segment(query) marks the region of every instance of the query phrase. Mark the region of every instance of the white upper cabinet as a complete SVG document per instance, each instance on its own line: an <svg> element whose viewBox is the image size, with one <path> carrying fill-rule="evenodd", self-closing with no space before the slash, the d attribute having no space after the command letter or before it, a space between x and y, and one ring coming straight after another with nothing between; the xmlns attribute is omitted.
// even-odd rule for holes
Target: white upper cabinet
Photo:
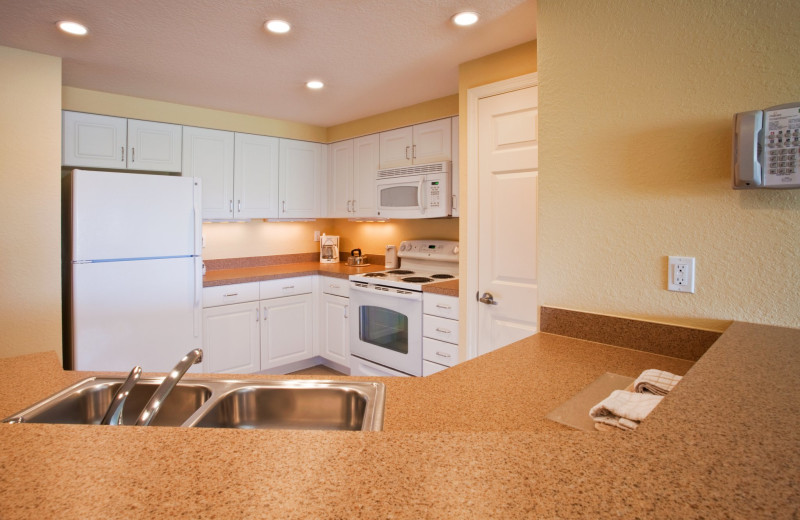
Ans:
<svg viewBox="0 0 800 520"><path fill-rule="evenodd" d="M266 218L277 218L279 214L279 138L248 134L235 133L235 153L233 182L234 196L234 218L239 219Z"/></svg>
<svg viewBox="0 0 800 520"><path fill-rule="evenodd" d="M180 172L182 167L182 125L127 119L127 164L129 169L148 171L175 172Z"/></svg>
<svg viewBox="0 0 800 520"><path fill-rule="evenodd" d="M177 172L181 171L181 125L162 123L67 111L62 112L63 145L62 150L62 165L67 166L114 169L129 169L145 171Z"/></svg>
<svg viewBox="0 0 800 520"><path fill-rule="evenodd" d="M379 134L373 134L353 139L353 186L352 191L353 195L352 210L354 217L371 217L377 215L376 189L376 179L379 166Z"/></svg>
<svg viewBox="0 0 800 520"><path fill-rule="evenodd" d="M352 191L353 169L353 139L330 144L328 151L329 158L328 201L329 217L352 217Z"/></svg>
<svg viewBox="0 0 800 520"><path fill-rule="evenodd" d="M326 145L317 143L285 139L280 139L280 169L279 189L280 197L279 218L316 218L322 216L321 194L325 189L325 183Z"/></svg>
<svg viewBox="0 0 800 520"><path fill-rule="evenodd" d="M182 175L202 178L202 218L206 220L234 218L233 172L234 168L234 132L192 127L183 127L183 164Z"/></svg>
<svg viewBox="0 0 800 520"><path fill-rule="evenodd" d="M335 143L329 146L329 179L328 199L329 217L368 217L377 215L375 185L376 174L379 167L379 134L373 134L367 136Z"/></svg>
<svg viewBox="0 0 800 520"><path fill-rule="evenodd" d="M380 165L381 169L451 160L451 117L439 120L433 121L380 133Z"/></svg>

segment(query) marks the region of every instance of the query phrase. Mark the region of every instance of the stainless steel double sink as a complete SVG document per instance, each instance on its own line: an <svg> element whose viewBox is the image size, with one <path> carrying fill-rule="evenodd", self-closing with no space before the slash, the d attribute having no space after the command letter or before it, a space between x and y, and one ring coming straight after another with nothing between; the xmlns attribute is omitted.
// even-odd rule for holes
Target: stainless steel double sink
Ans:
<svg viewBox="0 0 800 520"><path fill-rule="evenodd" d="M385 399L385 385L377 382L302 380L246 380L186 379L179 382L165 400L151 425L216 428L263 429L295 429L377 431L382 430ZM100 424L124 378L108 378L92 377L79 382L30 407L7 418L3 422L14 423ZM128 425L132 424L164 378L142 378L129 394L123 410L122 423Z"/></svg>

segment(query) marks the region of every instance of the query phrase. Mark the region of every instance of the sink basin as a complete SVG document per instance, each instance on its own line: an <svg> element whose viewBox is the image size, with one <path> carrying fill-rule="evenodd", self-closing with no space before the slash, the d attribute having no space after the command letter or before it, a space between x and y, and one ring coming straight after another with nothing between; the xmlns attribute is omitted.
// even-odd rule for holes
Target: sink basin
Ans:
<svg viewBox="0 0 800 520"><path fill-rule="evenodd" d="M356 388L333 384L318 384L312 387L300 386L286 386L274 387L250 386L233 390L216 401L194 426L200 427L302 429L345 430L362 430L369 401L368 395Z"/></svg>
<svg viewBox="0 0 800 520"><path fill-rule="evenodd" d="M4 422L47 423L64 424L99 424L106 412L116 392L122 383L123 379L99 379L91 378L66 389L24 411L7 418ZM212 390L206 386L194 384L182 384L175 387L164 402L159 413L151 424L158 426L180 426L212 396ZM142 380L134 388L129 395L123 409L123 424L133 424L162 380Z"/></svg>
<svg viewBox="0 0 800 520"><path fill-rule="evenodd" d="M263 429L306 429L374 431L382 429L386 386L378 382L301 380L245 381L188 378L179 382L166 399L151 425L218 428ZM89 378L73 385L50 397L3 420L8 423L99 424L117 390L123 382L124 378ZM132 425L163 378L141 379L128 397L123 410L123 424Z"/></svg>

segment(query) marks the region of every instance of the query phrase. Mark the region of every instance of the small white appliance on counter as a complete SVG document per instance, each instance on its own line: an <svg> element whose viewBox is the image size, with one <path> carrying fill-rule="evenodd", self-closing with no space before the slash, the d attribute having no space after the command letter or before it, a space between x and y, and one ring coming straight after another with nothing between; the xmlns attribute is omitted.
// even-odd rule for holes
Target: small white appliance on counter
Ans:
<svg viewBox="0 0 800 520"><path fill-rule="evenodd" d="M386 245L385 256L385 268L390 269L399 267L399 260L397 254L397 250L395 245Z"/></svg>
<svg viewBox="0 0 800 520"><path fill-rule="evenodd" d="M401 259L400 268L377 272L350 275L350 307L354 312L350 320L350 331L351 375L368 376L421 376L423 365L423 300L422 289L424 285L441 281L458 279L458 242L442 240L411 240L401 242L398 255Z"/></svg>
<svg viewBox="0 0 800 520"><path fill-rule="evenodd" d="M376 181L377 195L377 214L383 218L412 219L448 217L452 214L451 162L442 162L379 170Z"/></svg>
<svg viewBox="0 0 800 520"><path fill-rule="evenodd" d="M128 371L137 364L147 371L169 371L186 352L202 346L201 331L202 325L201 188L199 178L173 176L74 170L65 179L65 203L69 250L65 252L68 292L64 302L69 318L66 325L70 328L65 355L75 370L106 371Z"/></svg>
<svg viewBox="0 0 800 520"><path fill-rule="evenodd" d="M339 236L323 235L320 238L320 263L339 263L340 259L339 250Z"/></svg>

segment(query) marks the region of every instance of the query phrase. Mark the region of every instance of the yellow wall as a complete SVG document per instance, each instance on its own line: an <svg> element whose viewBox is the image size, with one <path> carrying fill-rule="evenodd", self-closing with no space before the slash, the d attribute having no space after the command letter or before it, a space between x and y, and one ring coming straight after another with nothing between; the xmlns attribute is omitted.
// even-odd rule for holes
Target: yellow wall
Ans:
<svg viewBox="0 0 800 520"><path fill-rule="evenodd" d="M361 119L330 127L327 130L328 142L334 142L360 136L376 133L382 131L453 116L458 115L459 107L459 94L448 96Z"/></svg>
<svg viewBox="0 0 800 520"><path fill-rule="evenodd" d="M64 86L62 92L63 109L84 112L202 127L318 142L326 142L327 130L323 127L288 121L165 102Z"/></svg>
<svg viewBox="0 0 800 520"><path fill-rule="evenodd" d="M735 191L730 188L731 120L734 113L800 100L800 69L796 44L800 34L800 5L797 1L717 0L699 2L692 0L539 0L540 222L539 262L540 304L724 330L728 319L800 327L800 191ZM668 255L696 256L696 295L666 291L666 259Z"/></svg>
<svg viewBox="0 0 800 520"><path fill-rule="evenodd" d="M61 356L61 284L60 227L61 59L6 47L0 47L0 104L0 248L4 252L0 279L0 357L54 350Z"/></svg>

